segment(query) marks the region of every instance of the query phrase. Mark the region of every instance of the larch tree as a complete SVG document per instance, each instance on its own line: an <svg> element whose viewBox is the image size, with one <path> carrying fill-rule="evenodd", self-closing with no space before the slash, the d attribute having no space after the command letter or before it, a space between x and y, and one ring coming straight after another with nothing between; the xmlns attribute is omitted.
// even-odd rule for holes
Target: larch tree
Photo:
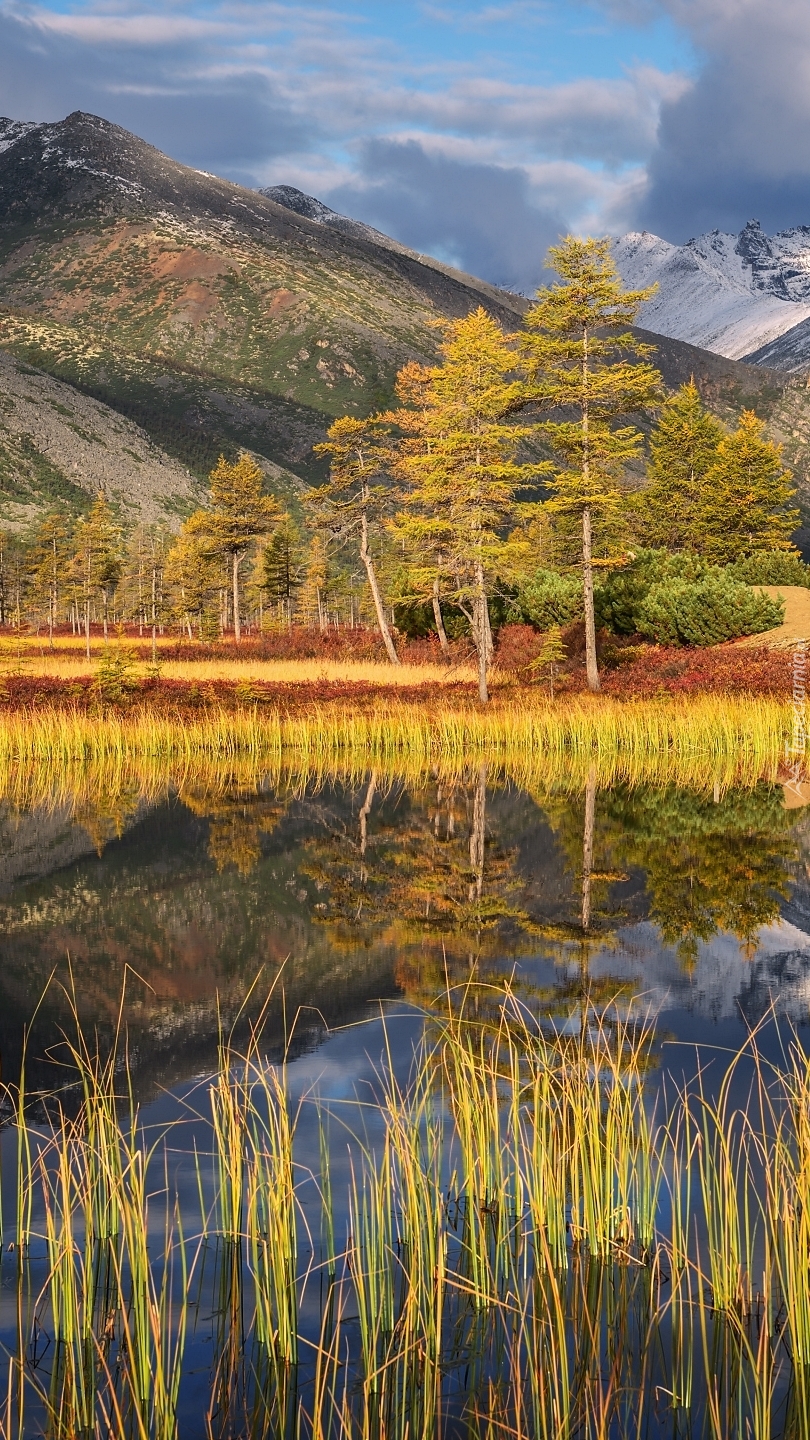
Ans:
<svg viewBox="0 0 810 1440"><path fill-rule="evenodd" d="M446 323L440 363L431 369L429 381L420 391L420 409L409 419L402 417L407 441L401 448L396 468L405 486L403 506L395 527L415 555L424 555L424 564L413 566L418 598L433 598L437 566L444 583L444 594L467 616L477 653L480 700L488 701L488 670L492 654L489 602L500 573L522 541L506 538L520 511L519 491L540 468L518 464L515 457L525 429L504 419L520 390L515 375L516 357L499 325L481 307L467 317Z"/></svg>
<svg viewBox="0 0 810 1440"><path fill-rule="evenodd" d="M167 553L163 574L163 580L171 598L172 609L192 639L192 617L197 621L198 636L202 637L204 617L214 603L221 584L221 559L210 534L208 512L200 510L196 512L184 523Z"/></svg>
<svg viewBox="0 0 810 1440"><path fill-rule="evenodd" d="M595 517L611 518L626 503L624 476L628 463L640 453L643 437L632 417L659 401L660 376L647 359L653 348L639 341L630 331L642 303L651 297L653 290L625 291L610 254L610 240L567 238L549 251L549 262L561 281L538 291L536 300L526 315L519 346L526 374L519 406L542 412L533 429L554 451L549 509L577 516L581 534L587 681L590 691L600 690L594 611L593 525Z"/></svg>
<svg viewBox="0 0 810 1440"><path fill-rule="evenodd" d="M792 550L791 537L800 522L800 512L791 504L796 494L791 475L782 463L782 447L765 438L763 422L751 410L743 410L736 430L720 440L714 462L707 474L697 518L702 552L710 559L721 564L732 562L757 550Z"/></svg>
<svg viewBox="0 0 810 1440"><path fill-rule="evenodd" d="M205 522L214 546L230 563L235 642L241 641L240 605L240 567L254 542L274 529L282 514L278 501L264 493L262 471L249 454L243 453L236 462L228 462L222 455L210 475L211 505Z"/></svg>
<svg viewBox="0 0 810 1440"><path fill-rule="evenodd" d="M123 567L122 535L105 494L102 490L97 496L87 516L79 522L75 532L73 570L81 591L84 607L86 654L90 659L90 618L92 597L96 591L101 592L105 643L108 637L108 616L110 600L119 582Z"/></svg>
<svg viewBox="0 0 810 1440"><path fill-rule="evenodd" d="M35 599L46 608L50 648L53 649L53 632L57 619L60 598L62 594L64 578L70 562L70 531L65 515L56 511L45 516L35 532L32 544L27 556L27 564Z"/></svg>
<svg viewBox="0 0 810 1440"><path fill-rule="evenodd" d="M261 552L259 585L288 625L292 623L293 599L301 584L303 559L301 536L290 512L284 511L270 539Z"/></svg>
<svg viewBox="0 0 810 1440"><path fill-rule="evenodd" d="M708 475L716 459L719 445L725 433L721 424L706 409L693 379L665 401L650 438L650 458L647 484L636 496L640 531L646 545L675 551L686 550L699 552L702 548L700 516Z"/></svg>
<svg viewBox="0 0 810 1440"><path fill-rule="evenodd" d="M396 666L400 663L386 613L373 553L373 541L382 536L382 525L391 508L390 451L388 428L385 417L374 415L365 419L342 417L334 422L327 433L327 441L314 447L315 452L330 458L330 476L326 483L312 491L308 498L310 511L317 529L332 536L339 545L357 542L359 556L365 571L378 625L390 662Z"/></svg>

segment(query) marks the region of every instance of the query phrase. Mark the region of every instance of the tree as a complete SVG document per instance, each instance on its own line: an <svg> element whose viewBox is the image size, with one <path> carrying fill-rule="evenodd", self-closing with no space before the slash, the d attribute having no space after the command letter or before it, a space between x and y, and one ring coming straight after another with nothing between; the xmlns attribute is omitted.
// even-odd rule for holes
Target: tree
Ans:
<svg viewBox="0 0 810 1440"><path fill-rule="evenodd" d="M736 431L720 440L714 462L707 474L697 518L702 550L710 558L722 564L734 561L758 550L791 550L791 536L799 523L799 511L790 505L796 494L789 471L782 465L782 447L765 439L763 424L751 410L743 410Z"/></svg>
<svg viewBox="0 0 810 1440"><path fill-rule="evenodd" d="M316 618L321 631L328 629L328 593L330 578L328 557L325 543L322 535L316 532L313 536L310 544L305 573L299 599L300 609L305 623L309 624Z"/></svg>
<svg viewBox="0 0 810 1440"><path fill-rule="evenodd" d="M315 523L345 543L350 538L359 538L359 556L365 570L379 628L390 662L396 666L400 663L387 618L370 543L373 531L379 532L381 522L390 507L391 489L388 474L390 451L385 416L374 415L363 421L354 417L343 417L334 422L327 433L327 441L314 447L316 453L329 456L331 462L329 482L311 492L309 499Z"/></svg>
<svg viewBox="0 0 810 1440"><path fill-rule="evenodd" d="M661 377L645 359L653 350L629 332L641 304L652 296L653 290L624 291L610 254L610 240L567 238L549 251L550 262L563 282L538 290L536 302L527 313L520 348L527 374L519 403L552 415L535 426L539 438L551 444L554 451L551 509L578 515L581 528L587 678L590 691L599 691L593 587L593 517L615 513L624 503L623 477L627 464L638 455L643 437L635 424L616 424L657 402Z"/></svg>
<svg viewBox="0 0 810 1440"><path fill-rule="evenodd" d="M530 666L531 670L545 671L548 680L551 700L554 698L554 683L559 667L564 661L566 657L566 649L562 637L560 626L556 624L551 626L546 635L537 657L532 661Z"/></svg>
<svg viewBox="0 0 810 1440"><path fill-rule="evenodd" d="M292 619L293 598L301 583L301 539L298 528L289 512L284 511L269 541L260 554L260 586L289 625Z"/></svg>
<svg viewBox="0 0 810 1440"><path fill-rule="evenodd" d="M56 623L60 596L63 582L70 556L70 533L64 515L54 511L43 519L34 536L32 545L27 557L27 564L35 600L47 610L50 648L53 648L53 630Z"/></svg>
<svg viewBox="0 0 810 1440"><path fill-rule="evenodd" d="M92 595L99 590L102 597L105 644L108 637L108 619L109 603L120 579L123 564L121 531L116 523L105 493L100 491L87 516L78 523L74 538L75 548L73 566L75 576L81 588L85 613L86 653L90 659L90 614Z"/></svg>
<svg viewBox="0 0 810 1440"><path fill-rule="evenodd" d="M277 500L263 493L263 475L257 464L246 452L235 462L228 462L222 455L210 474L211 492L211 509L203 513L207 516L206 525L215 548L230 560L232 584L234 635L237 644L241 638L239 578L240 567L253 542L273 529L279 520L281 512Z"/></svg>
<svg viewBox="0 0 810 1440"><path fill-rule="evenodd" d="M433 368L421 396L421 409L402 420L407 442L400 447L397 469L405 484L404 507L397 519L397 530L417 558L412 569L417 598L434 599L437 570L444 583L444 593L468 618L478 657L479 693L482 702L488 701L487 671L493 653L488 604L501 569L525 543L517 536L503 538L521 510L517 493L539 469L537 465L519 465L515 458L524 429L503 419L516 397L515 356L498 324L481 308L464 318L446 323L441 364Z"/></svg>
<svg viewBox="0 0 810 1440"><path fill-rule="evenodd" d="M207 511L196 511L184 524L175 539L166 557L163 579L171 594L173 609L192 638L192 616L197 619L198 633L202 633L203 619L221 585L221 557L216 551L209 530Z"/></svg>
<svg viewBox="0 0 810 1440"><path fill-rule="evenodd" d="M672 550L702 551L702 535L699 521L700 509L705 495L708 475L716 459L719 445L724 435L723 427L705 408L693 379L665 401L650 440L651 459L648 469L648 484L638 494L639 525L646 545Z"/></svg>

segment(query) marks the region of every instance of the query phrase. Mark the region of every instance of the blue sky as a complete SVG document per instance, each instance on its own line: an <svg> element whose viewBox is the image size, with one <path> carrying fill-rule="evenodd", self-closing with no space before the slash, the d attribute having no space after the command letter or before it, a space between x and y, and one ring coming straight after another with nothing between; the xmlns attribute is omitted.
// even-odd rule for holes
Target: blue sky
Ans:
<svg viewBox="0 0 810 1440"><path fill-rule="evenodd" d="M810 0L486 0L118 0L0 0L0 112L18 118L53 121L78 108L99 113L135 131L176 158L252 186L290 182L410 244L496 281L529 291L540 277L545 249L562 230L607 234L647 227L676 242L710 228L737 229L754 215L770 229L810 222Z"/></svg>

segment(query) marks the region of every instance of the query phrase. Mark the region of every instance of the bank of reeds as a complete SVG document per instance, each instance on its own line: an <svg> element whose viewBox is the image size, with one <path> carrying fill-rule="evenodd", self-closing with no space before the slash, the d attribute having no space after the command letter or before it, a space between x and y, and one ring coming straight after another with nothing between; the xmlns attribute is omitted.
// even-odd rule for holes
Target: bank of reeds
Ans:
<svg viewBox="0 0 810 1440"><path fill-rule="evenodd" d="M649 1022L582 1001L563 1032L539 1027L507 989L480 997L472 984L430 1017L408 1079L397 1081L390 1055L356 1125L335 1110L333 1124L350 1153L347 1193L337 1207L347 1225L345 1246L338 1248L324 1097L306 1100L319 1107L320 1174L296 1150L299 1113L290 1103L285 1069L263 1061L259 1035L242 1058L223 1046L220 1068L207 1085L214 1188L208 1198L197 1151L184 1160L200 1194L200 1214L180 1214L168 1163L177 1175L179 1131L148 1137L127 1093L125 1068L73 1046L79 1100L71 1115L54 1103L33 1128L20 1121L18 1227L12 1253L19 1315L2 1433L174 1440L181 1435L239 1434L307 1440L424 1440L437 1435L553 1439L665 1434L804 1439L810 1434L810 1272L807 1201L810 1166L810 1061L795 1044L781 1073L767 1070L752 1039L714 1096L702 1083L654 1108L646 1086L655 1038ZM184 1366L195 1313L213 1316L209 1363ZM745 1107L734 1106L739 1067L748 1065Z"/></svg>
<svg viewBox="0 0 810 1440"><path fill-rule="evenodd" d="M224 776L249 785L263 774L350 778L372 765L387 774L412 779L434 768L449 772L484 760L530 790L561 784L576 791L592 770L599 786L618 783L750 784L761 778L776 779L791 729L792 713L787 706L771 700L705 697L677 702L621 702L579 699L555 705L543 702L494 704L487 710L383 705L374 714L328 709L303 717L248 709L234 714L214 710L196 719L182 722L141 712L92 716L49 709L0 715L0 794L23 805L82 793L113 794L135 784L146 799L187 783L221 788Z"/></svg>

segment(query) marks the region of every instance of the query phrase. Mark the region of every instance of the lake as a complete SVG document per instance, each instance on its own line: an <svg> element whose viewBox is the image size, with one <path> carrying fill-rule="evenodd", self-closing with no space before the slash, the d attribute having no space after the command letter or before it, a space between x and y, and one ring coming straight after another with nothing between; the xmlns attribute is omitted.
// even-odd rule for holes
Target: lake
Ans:
<svg viewBox="0 0 810 1440"><path fill-rule="evenodd" d="M313 1356L324 1332L323 1146L329 1155L337 1254L358 1231L387 1140L379 1100L391 1078L406 1088L431 1017L454 1014L496 1032L506 1010L545 1045L581 1044L585 1034L643 1035L644 1056L628 1126L665 1112L683 1085L700 1086L702 1104L747 1112L757 1067L779 1064L810 1039L810 820L797 795L774 780L705 775L686 787L658 774L655 783L604 782L597 765L515 776L479 762L442 773L266 774L167 775L150 784L120 775L77 785L54 784L0 806L0 1053L9 1122L25 1039L33 1151L45 1156L33 1195L24 1277L17 1250L4 1255L1 1327L9 1351L20 1341L20 1295L25 1290L28 1399L26 1434L60 1427L52 1399L61 1375L49 1279L45 1192L57 1171L52 1137L82 1111L82 1090L63 1041L80 1030L104 1051L126 1035L126 1076L145 1136L162 1136L153 1213L177 1213L200 1249L191 1256L196 1294L175 1418L181 1435L315 1433ZM520 1366L487 1306L456 1296L439 1357L438 1408L422 1413L412 1393L395 1401L397 1430L378 1393L370 1409L360 1283L349 1265L342 1338L328 1361L349 1399L332 1411L324 1435L438 1433L440 1413L448 1434L624 1433L752 1433L760 1384L770 1397L766 1433L805 1435L794 1364L773 1365L770 1391L758 1371L763 1291L754 1284L744 1309L751 1378L732 1405L742 1365L723 1328L716 1292L702 1341L694 1315L695 1383L691 1407L671 1401L676 1382L662 1358L611 1381L610 1324L650 1304L649 1245L612 1238L628 1252L599 1270L614 1299L595 1297L566 1197L570 1255L565 1306L570 1327L586 1295L594 1323L597 1387L564 1424L549 1400L521 1415L497 1387ZM210 1091L226 1038L243 1055L258 1024L250 1072L282 1073L295 1134L299 1282L298 1323L309 1354L296 1362L295 1396L278 1408L279 1377L244 1371L256 1277L249 1247L228 1280L220 1174L211 1160ZM2 1132L5 1236L16 1235L16 1126ZM658 1298L656 1345L673 1348L675 1302ZM453 1161L442 1153L437 1182L450 1217L455 1190ZM717 1369L731 1375L715 1414L704 1380ZM447 1255L472 1252L460 1221L447 1240ZM747 1184L768 1171L761 1154L746 1151ZM728 1064L755 1030L758 1059ZM501 1310L517 1284L505 1274L494 1284ZM174 1425L151 1413L146 1432L172 1435ZM764 1221L749 1249L763 1265ZM670 1226L673 1202L660 1200L658 1224ZM234 1347L226 1383L215 1357ZM263 1385L274 1392L273 1406L258 1404ZM789 1345L773 1320L773 1346ZM180 1284L176 1253L165 1271ZM262 1116L276 1103L263 1091ZM422 1109L415 1130L433 1123ZM697 1227L705 1235L707 1197Z"/></svg>

